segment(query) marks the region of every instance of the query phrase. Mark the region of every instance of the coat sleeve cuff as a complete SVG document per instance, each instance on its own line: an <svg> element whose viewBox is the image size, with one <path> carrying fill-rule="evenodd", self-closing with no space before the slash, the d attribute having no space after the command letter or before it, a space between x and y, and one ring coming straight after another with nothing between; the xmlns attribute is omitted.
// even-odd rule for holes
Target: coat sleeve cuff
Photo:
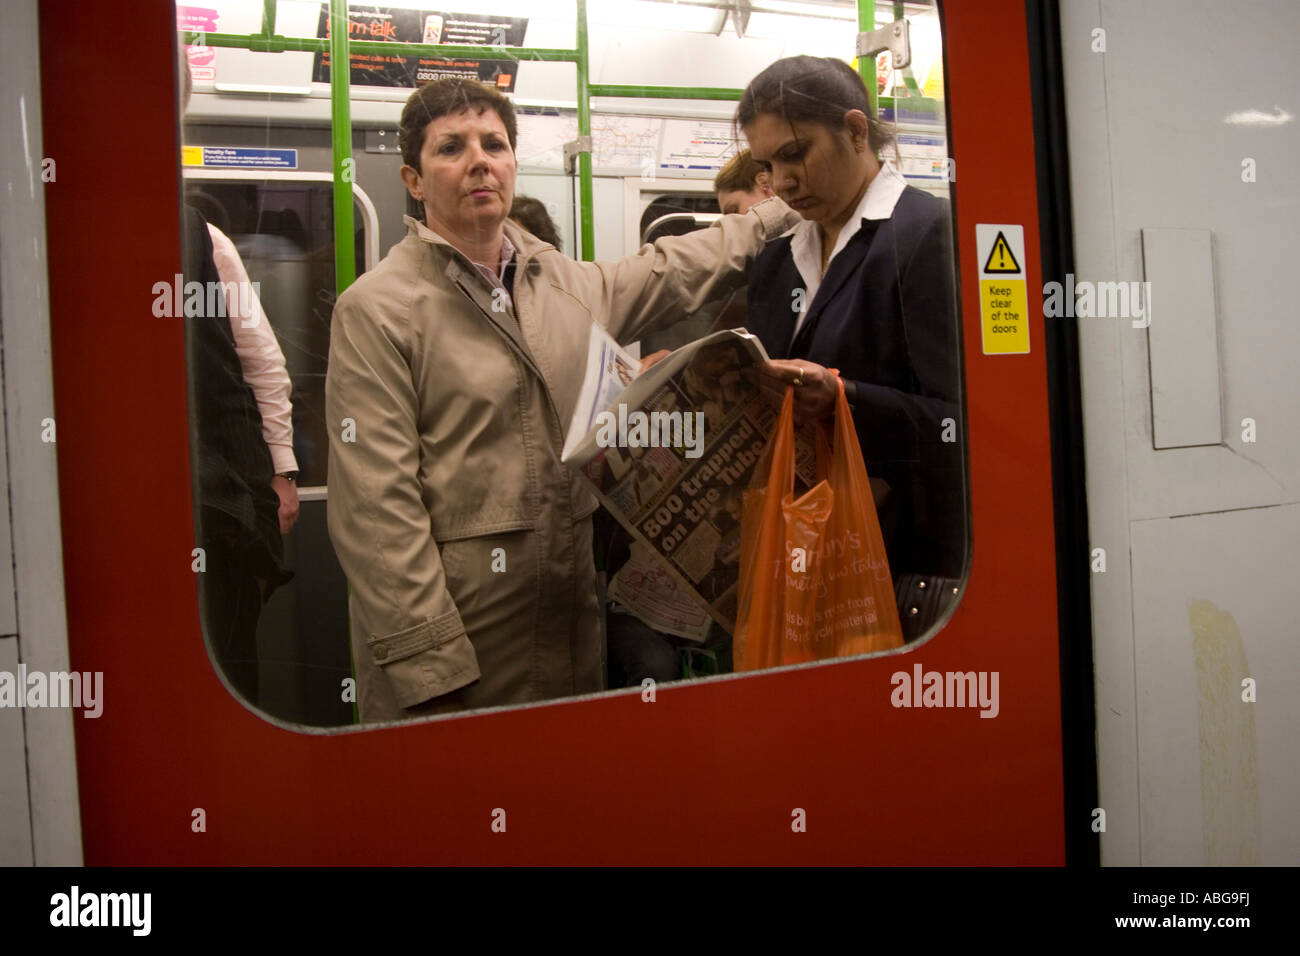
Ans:
<svg viewBox="0 0 1300 956"><path fill-rule="evenodd" d="M771 240L781 235L801 222L802 218L781 199L775 196L761 201L750 207L750 212L756 214L763 226L765 238Z"/></svg>
<svg viewBox="0 0 1300 956"><path fill-rule="evenodd" d="M375 663L381 667L392 687L396 701L400 707L410 707L472 683L481 676L474 649L465 633L457 611L452 610L436 618L430 617L415 626L388 635L371 637L367 642L368 649Z"/></svg>

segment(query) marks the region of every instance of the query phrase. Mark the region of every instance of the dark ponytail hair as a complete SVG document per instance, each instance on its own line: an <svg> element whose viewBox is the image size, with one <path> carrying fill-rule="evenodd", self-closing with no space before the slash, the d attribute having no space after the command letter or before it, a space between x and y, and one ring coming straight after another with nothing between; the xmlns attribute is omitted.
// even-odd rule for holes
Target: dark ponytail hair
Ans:
<svg viewBox="0 0 1300 956"><path fill-rule="evenodd" d="M860 110L867 116L868 143L877 156L894 138L893 130L881 122L871 108L866 89L859 74L842 60L801 55L778 60L758 74L747 86L737 108L734 123L736 137L761 114L777 115L788 122L819 122L834 132L844 128L844 114L850 110Z"/></svg>

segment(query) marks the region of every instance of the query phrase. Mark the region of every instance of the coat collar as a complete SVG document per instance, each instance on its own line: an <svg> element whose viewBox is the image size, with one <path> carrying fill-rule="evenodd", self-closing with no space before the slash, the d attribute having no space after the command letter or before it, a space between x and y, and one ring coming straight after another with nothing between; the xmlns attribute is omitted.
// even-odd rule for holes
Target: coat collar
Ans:
<svg viewBox="0 0 1300 956"><path fill-rule="evenodd" d="M504 312L494 309L490 284L483 271L439 234L428 228L424 223L406 215L404 221L408 229L407 237L435 246L444 247L449 254L445 264L444 274L478 309L490 325L509 343L541 381L545 384L546 378L537 359L529 345L513 301L508 301L508 311ZM516 248L516 291L528 264L528 255L552 249L551 245L537 239L508 220L505 225L506 239ZM547 388L548 400L553 401Z"/></svg>
<svg viewBox="0 0 1300 956"><path fill-rule="evenodd" d="M520 262L524 263L541 251L555 249L552 245L537 238L517 225L513 220L507 219L504 223L505 236L513 246ZM468 263L468 259L447 240L422 222L409 215L404 215L403 220L407 227L407 234L430 244L445 246L464 259Z"/></svg>

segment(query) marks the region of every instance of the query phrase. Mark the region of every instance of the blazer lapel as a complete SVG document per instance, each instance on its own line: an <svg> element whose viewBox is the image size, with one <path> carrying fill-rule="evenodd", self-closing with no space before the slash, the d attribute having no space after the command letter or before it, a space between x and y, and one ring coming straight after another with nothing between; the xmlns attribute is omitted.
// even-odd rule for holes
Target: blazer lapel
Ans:
<svg viewBox="0 0 1300 956"><path fill-rule="evenodd" d="M778 357L781 346L788 346L794 333L794 327L797 314L790 307L791 300L788 295L773 308L763 310L768 340L775 348L768 349L773 357ZM775 289L805 289L804 282L792 258L788 255L783 258Z"/></svg>
<svg viewBox="0 0 1300 956"><path fill-rule="evenodd" d="M826 306L862 264L866 252L883 220L865 220L861 228L834 259L821 284L804 321L791 343L790 354L795 355L799 349L805 347Z"/></svg>

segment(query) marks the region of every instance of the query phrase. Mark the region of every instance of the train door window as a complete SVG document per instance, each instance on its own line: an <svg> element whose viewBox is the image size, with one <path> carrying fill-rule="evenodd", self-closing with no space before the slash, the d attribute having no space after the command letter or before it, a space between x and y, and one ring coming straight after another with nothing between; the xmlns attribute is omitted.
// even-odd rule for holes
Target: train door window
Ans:
<svg viewBox="0 0 1300 956"><path fill-rule="evenodd" d="M777 113L782 123L747 123L739 142L769 166L773 186L805 219L764 252L741 295L721 298L638 343L645 354L682 345L719 328L743 325L760 338L771 357L837 371L845 382L877 505L904 640L913 642L937 631L957 601L969 548L961 342L948 194L951 182L939 18L936 2L877 3L878 27L904 16L910 25L910 62L897 69L884 53L865 80L878 96L877 124L864 132L800 104L838 101L801 73L777 84L794 98L784 105L761 104L758 119ZM335 284L331 176L324 172L192 169L186 171L186 201L219 230L211 240L240 260L287 370L291 411L265 403L255 346L237 322L187 322L200 607L212 656L234 689L274 718L333 727L356 722L358 697L348 616L349 589L325 525L329 438L323 402ZM669 106L594 123L597 248L632 254L641 244L707 227L721 214L712 183L719 166L700 144L698 112L674 117ZM741 670L723 620L735 621L742 487L728 488L716 515L672 556L649 554L666 583L705 608L703 630L657 629L651 601L605 611L637 618L665 666L653 675L615 670L613 637L602 682L610 688ZM635 57L638 77L619 75L620 57L599 56L596 82L743 87L772 63L772 39L783 39L782 52L840 60L836 75L862 97L862 80L849 71L858 30L854 9L795 3L753 11L740 30L681 28L701 70L687 78L649 55ZM359 272L377 264L381 226L395 240L407 196L397 187L399 159L386 137L396 129L406 89L353 87L357 163L355 252ZM570 255L581 249L574 176L549 166L550 145L515 154L541 157L519 169L515 192L538 198L559 230L559 246ZM288 129L325 128L327 90L307 57L295 55L303 100L289 102L283 75L266 101L264 153L274 153ZM215 123L256 123L255 68L265 55L246 52L217 69L201 109L210 137L223 135ZM575 119L553 97L556 65L521 62L512 94L521 110L520 136ZM289 416L299 514L291 534L280 534L284 504L269 424ZM657 515L667 504L644 499L664 456L624 459L619 487L601 488L606 502L631 501ZM607 10L593 18L592 45L639 50L648 33L640 21L622 24ZM629 177L631 159L667 146L704 158L698 169L687 160L667 175ZM732 428L740 415L721 372L701 381L712 427ZM467 544L438 541L444 565L463 576ZM822 206L859 204L832 240ZM623 518L642 549L654 551L643 515ZM523 45L565 45L557 39L536 40L520 5ZM809 269L808 257L819 241L832 246L832 255ZM186 271L202 270L187 225ZM319 20L319 5L297 4L304 22ZM639 18L667 3L629 3ZM385 8L367 7L350 16L382 19ZM446 17L420 10L427 31ZM608 560L597 525L596 562ZM855 175L863 186L854 196L843 189ZM381 224L363 182L381 202ZM775 419L755 412L760 433ZM712 572L718 563L731 563L730 577ZM622 157L602 169L601 155Z"/></svg>

